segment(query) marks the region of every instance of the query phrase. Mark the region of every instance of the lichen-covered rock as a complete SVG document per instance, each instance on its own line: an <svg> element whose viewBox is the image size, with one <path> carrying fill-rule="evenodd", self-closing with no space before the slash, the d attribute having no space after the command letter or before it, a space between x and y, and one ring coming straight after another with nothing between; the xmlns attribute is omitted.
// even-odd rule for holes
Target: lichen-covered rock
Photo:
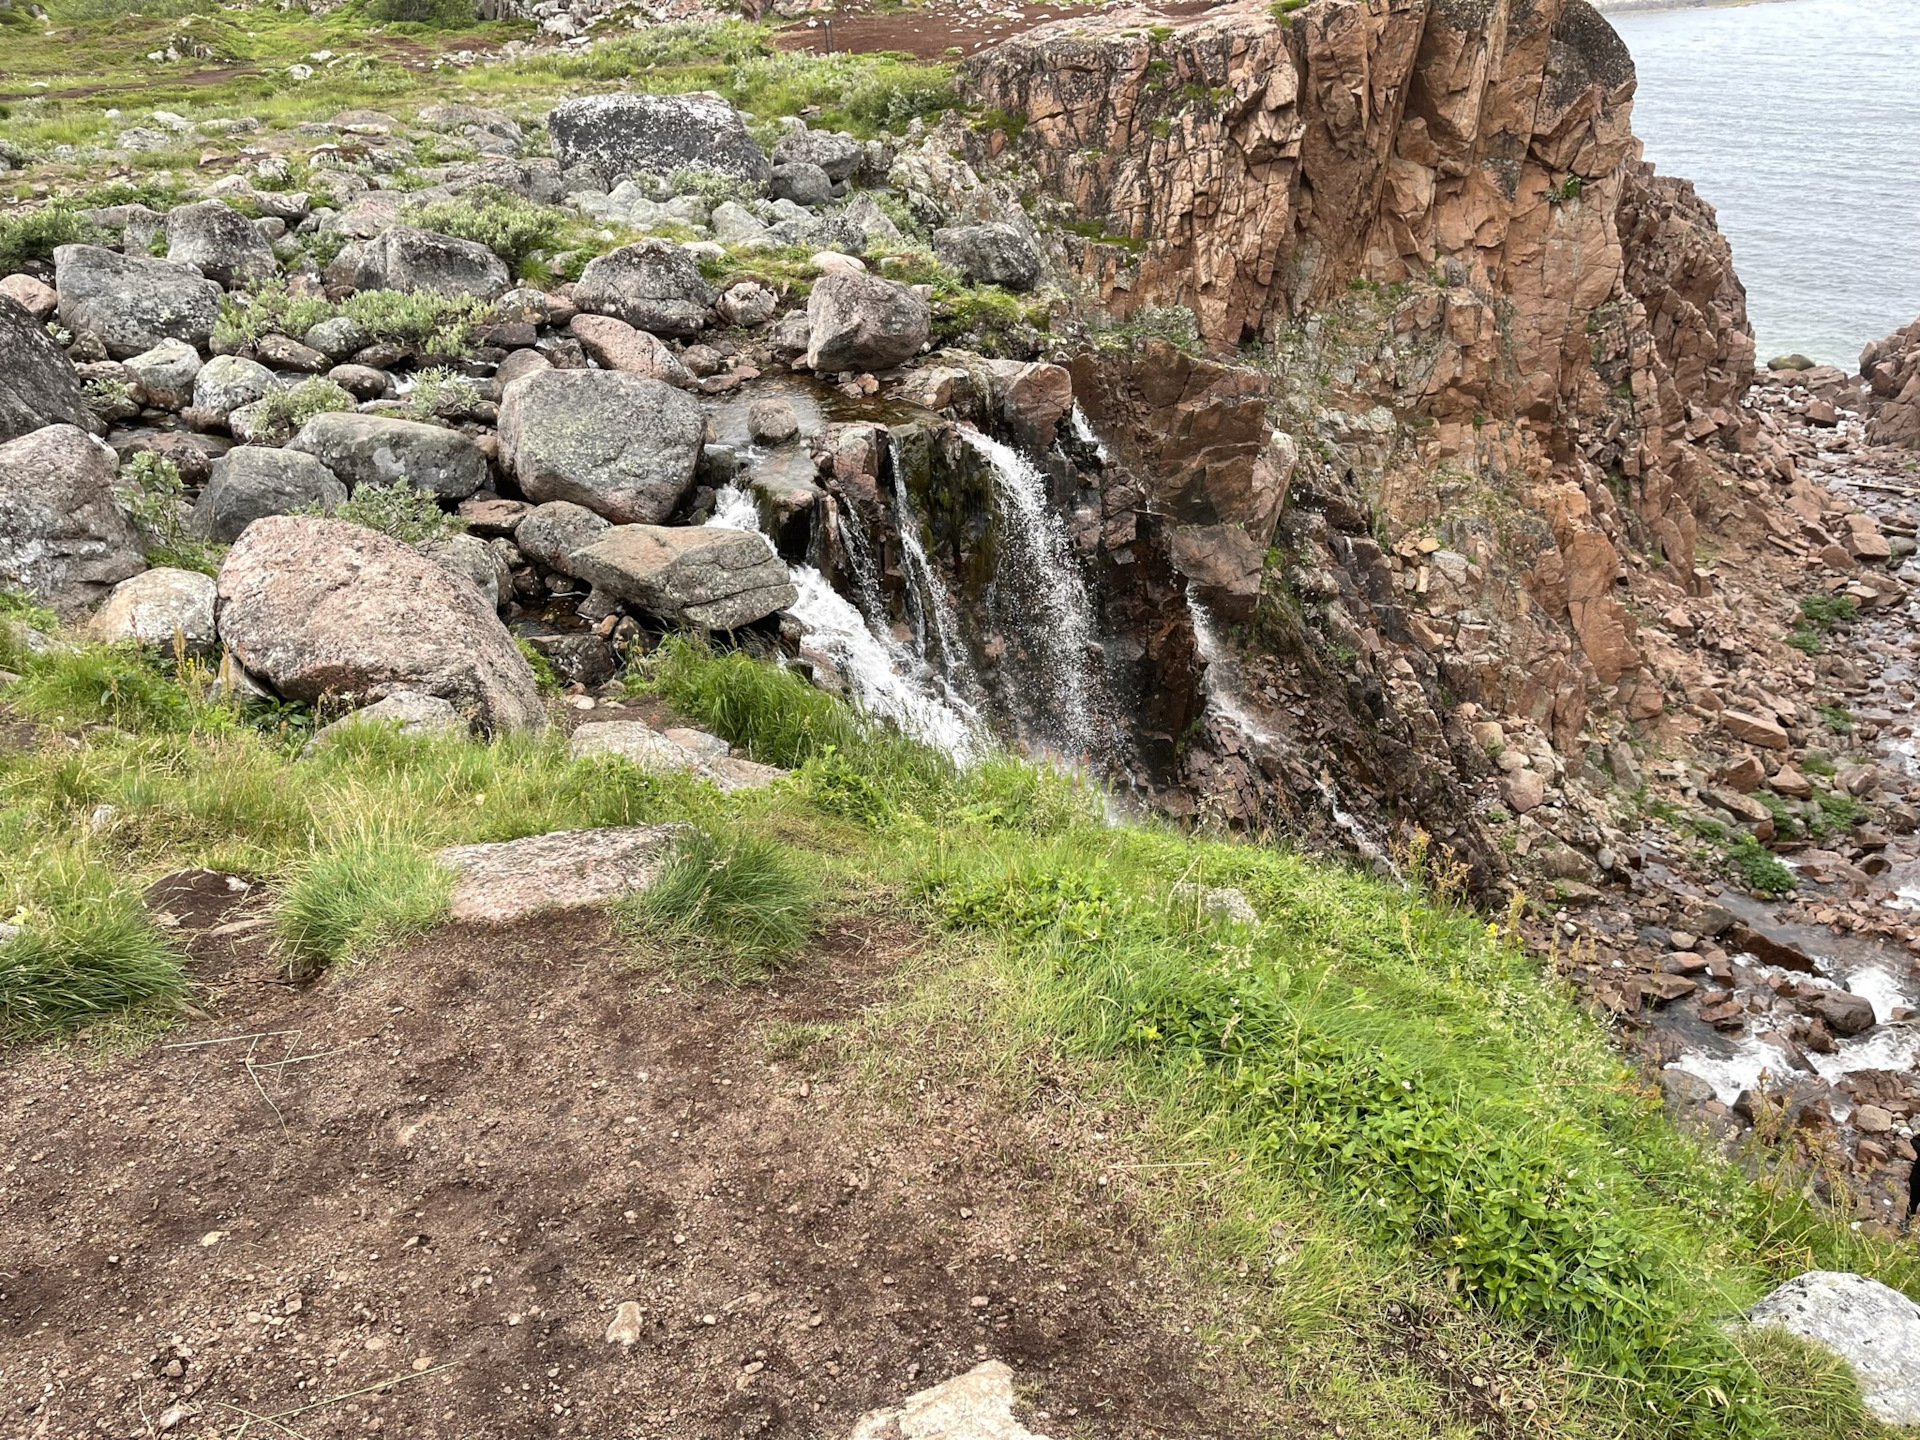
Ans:
<svg viewBox="0 0 1920 1440"><path fill-rule="evenodd" d="M421 737L466 735L470 728L468 720L448 701L436 696L403 690L394 692L370 705L355 710L318 730L302 751L304 756L316 753L342 738L358 727L372 726L390 728L402 735Z"/></svg>
<svg viewBox="0 0 1920 1440"><path fill-rule="evenodd" d="M608 315L580 314L570 322L569 329L585 350L602 368L661 380L681 388L690 388L694 382L693 377L673 351L654 335Z"/></svg>
<svg viewBox="0 0 1920 1440"><path fill-rule="evenodd" d="M833 199L833 183L823 168L809 162L787 162L774 165L768 192L777 199L785 199L806 207L825 205Z"/></svg>
<svg viewBox="0 0 1920 1440"><path fill-rule="evenodd" d="M1786 1282L1749 1310L1753 1324L1776 1324L1828 1348L1849 1363L1859 1380L1865 1409L1886 1426L1920 1426L1920 1307L1905 1295L1876 1280L1847 1272L1811 1271Z"/></svg>
<svg viewBox="0 0 1920 1440"><path fill-rule="evenodd" d="M192 403L197 375L202 366L199 354L193 347L180 340L165 340L149 350L125 360L125 369L139 396L147 405L157 409L179 411Z"/></svg>
<svg viewBox="0 0 1920 1440"><path fill-rule="evenodd" d="M470 438L458 431L414 421L348 411L323 413L308 421L286 447L315 457L352 489L364 484L391 484L404 479L416 489L428 491L444 499L461 500L475 493L488 481L488 460Z"/></svg>
<svg viewBox="0 0 1920 1440"><path fill-rule="evenodd" d="M894 367L913 357L927 343L931 319L928 305L906 286L860 273L829 274L813 286L807 309L808 331L807 365L818 371L880 370Z"/></svg>
<svg viewBox="0 0 1920 1440"><path fill-rule="evenodd" d="M218 578L218 628L221 639L248 673L260 677L285 697L310 703L334 697L365 704L404 689L444 698L486 730L514 730L543 724L544 709L532 671L491 606L474 586L406 544L365 528L330 519L280 516L255 521L230 550Z"/></svg>
<svg viewBox="0 0 1920 1440"><path fill-rule="evenodd" d="M322 462L300 451L262 446L238 446L213 462L211 476L194 506L192 523L195 533L218 543L232 543L255 519L339 505L348 498L348 489Z"/></svg>
<svg viewBox="0 0 1920 1440"><path fill-rule="evenodd" d="M566 501L550 501L534 508L521 520L514 533L516 547L526 556L547 569L572 575L572 554L598 541L610 527L610 522L585 507Z"/></svg>
<svg viewBox="0 0 1920 1440"><path fill-rule="evenodd" d="M88 624L89 635L105 643L133 641L152 646L171 647L177 634L190 652L207 652L215 646L215 581L199 572L157 567L120 582Z"/></svg>
<svg viewBox="0 0 1920 1440"><path fill-rule="evenodd" d="M176 207L167 214L163 229L168 243L168 261L193 265L206 277L233 289L278 275L280 267L269 242L246 216L217 199Z"/></svg>
<svg viewBox="0 0 1920 1440"><path fill-rule="evenodd" d="M253 360L238 356L221 355L212 357L194 376L191 404L194 410L211 419L225 420L234 411L257 402L280 388L280 382L271 370Z"/></svg>
<svg viewBox="0 0 1920 1440"><path fill-rule="evenodd" d="M788 123L787 129L775 146L772 159L775 165L808 164L819 168L832 183L850 180L859 170L866 156L865 143L845 133L810 128L796 120Z"/></svg>
<svg viewBox="0 0 1920 1440"><path fill-rule="evenodd" d="M704 434L704 419L697 401L659 380L611 371L549 369L524 376L508 386L500 401L499 428L502 464L509 469L528 498L539 502L566 499L617 523L659 523L671 514L692 481Z"/></svg>
<svg viewBox="0 0 1920 1440"><path fill-rule="evenodd" d="M717 527L667 527L623 524L572 556L573 572L613 599L629 602L665 621L717 630L735 629L795 604L799 595L786 568L762 535Z"/></svg>
<svg viewBox="0 0 1920 1440"><path fill-rule="evenodd" d="M512 596L511 574L505 562L494 549L478 537L463 533L454 533L419 543L417 549L451 574L469 580L496 611L503 609Z"/></svg>
<svg viewBox="0 0 1920 1440"><path fill-rule="evenodd" d="M146 568L137 535L113 496L117 461L112 450L73 425L56 423L0 444L0 588L22 588L69 620L93 608L112 586Z"/></svg>
<svg viewBox="0 0 1920 1440"><path fill-rule="evenodd" d="M680 246L664 240L649 239L615 249L587 263L574 289L574 303L581 311L615 317L637 328L667 337L692 336L705 326L716 298L693 256Z"/></svg>
<svg viewBox="0 0 1920 1440"><path fill-rule="evenodd" d="M452 847L438 853L436 860L456 875L448 914L455 922L500 924L545 911L601 903L647 889L663 870L680 827L662 825L553 832L500 843Z"/></svg>
<svg viewBox="0 0 1920 1440"><path fill-rule="evenodd" d="M38 321L12 299L0 295L0 443L53 424L86 426L89 416L79 377L67 355Z"/></svg>
<svg viewBox="0 0 1920 1440"><path fill-rule="evenodd" d="M222 293L220 285L183 266L143 255L124 255L87 244L56 247L54 254L60 322L69 329L97 334L113 358L124 359L152 349L163 340L176 339L204 352L218 315Z"/></svg>
<svg viewBox="0 0 1920 1440"><path fill-rule="evenodd" d="M503 261L484 245L431 231L397 225L368 240L349 245L328 268L328 282L361 290L390 290L494 300L512 288L512 276Z"/></svg>
<svg viewBox="0 0 1920 1440"><path fill-rule="evenodd" d="M770 177L770 162L748 134L743 115L717 96L611 94L576 98L562 102L548 114L548 127L562 168L593 163L611 178L639 170L667 176L681 169L708 169L732 175L762 188Z"/></svg>
<svg viewBox="0 0 1920 1440"><path fill-rule="evenodd" d="M1041 257L1027 237L1011 224L993 223L937 229L932 237L935 256L973 284L990 284L1017 291L1031 290L1041 275Z"/></svg>

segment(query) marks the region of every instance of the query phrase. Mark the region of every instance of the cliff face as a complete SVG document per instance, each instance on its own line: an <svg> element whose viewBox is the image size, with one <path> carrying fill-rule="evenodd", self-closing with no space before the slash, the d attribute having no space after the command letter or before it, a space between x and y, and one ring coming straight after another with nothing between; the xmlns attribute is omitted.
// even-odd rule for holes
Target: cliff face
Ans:
<svg viewBox="0 0 1920 1440"><path fill-rule="evenodd" d="M1170 559L1217 617L1254 627L1246 659L1282 670L1262 683L1283 738L1312 729L1366 789L1385 782L1430 818L1457 808L1450 784L1479 770L1451 730L1461 700L1535 726L1566 756L1595 740L1594 707L1623 722L1655 715L1672 699L1638 639L1633 604L1697 596L1708 582L1694 567L1699 515L1715 515L1724 459L1749 443L1753 344L1728 247L1689 183L1653 175L1629 126L1635 75L1626 47L1586 0L1318 0L1289 15L1242 3L1179 22L1136 8L1052 24L969 60L965 79L990 122L959 138L972 165L1026 194L1057 268L1082 279L1095 324L1101 311L1150 329L1174 306L1192 311L1203 361L1155 344L1090 353L1075 364L1076 393L1164 524ZM1188 787L1260 796L1259 763L1219 740L1182 749Z"/></svg>

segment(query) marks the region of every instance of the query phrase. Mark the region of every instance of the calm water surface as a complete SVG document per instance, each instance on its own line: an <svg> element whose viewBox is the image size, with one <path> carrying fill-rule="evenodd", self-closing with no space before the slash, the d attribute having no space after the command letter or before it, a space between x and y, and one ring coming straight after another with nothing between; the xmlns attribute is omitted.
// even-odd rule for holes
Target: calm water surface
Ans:
<svg viewBox="0 0 1920 1440"><path fill-rule="evenodd" d="M1690 178L1717 211L1747 293L1761 360L1791 350L1852 370L1864 344L1920 317L1920 0L1775 0L1757 4L1607 15L1632 51L1640 75L1633 124L1660 171Z"/></svg>

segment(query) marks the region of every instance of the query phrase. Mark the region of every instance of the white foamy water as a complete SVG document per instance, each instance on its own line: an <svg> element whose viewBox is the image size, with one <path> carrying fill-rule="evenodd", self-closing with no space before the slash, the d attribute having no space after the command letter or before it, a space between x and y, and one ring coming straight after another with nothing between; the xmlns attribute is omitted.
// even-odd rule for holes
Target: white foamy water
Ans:
<svg viewBox="0 0 1920 1440"><path fill-rule="evenodd" d="M1070 758L1089 754L1096 748L1099 681L1094 668L1095 630L1090 602L1064 523L1049 503L1046 482L1037 467L1013 448L974 431L961 430L964 440L989 463L1002 521L1001 552L994 582L1002 622L1020 635L1039 662L1044 693L1034 707L1050 740Z"/></svg>
<svg viewBox="0 0 1920 1440"><path fill-rule="evenodd" d="M832 659L869 713L892 721L906 733L949 754L961 765L979 757L988 741L979 715L940 693L923 661L883 632L877 635L862 612L837 592L819 570L804 564L789 567L799 597L791 611L806 628L808 642ZM730 484L719 489L709 526L761 533L757 508L749 494Z"/></svg>
<svg viewBox="0 0 1920 1440"><path fill-rule="evenodd" d="M1776 0L1772 3L1607 14L1632 53L1639 74L1632 123L1659 171L1692 179L1703 198L1715 206L1747 294L1761 361L1788 350L1853 369L1863 345L1920 316L1920 189L1909 175L1920 131L1920 0Z"/></svg>

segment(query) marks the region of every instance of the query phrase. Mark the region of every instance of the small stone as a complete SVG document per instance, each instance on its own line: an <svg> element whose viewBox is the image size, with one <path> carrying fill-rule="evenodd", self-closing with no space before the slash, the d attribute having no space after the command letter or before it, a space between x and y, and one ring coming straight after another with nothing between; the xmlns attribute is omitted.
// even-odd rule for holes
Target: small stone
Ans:
<svg viewBox="0 0 1920 1440"><path fill-rule="evenodd" d="M618 1306L614 1317L605 1333L606 1342L630 1347L639 1341L643 1333L642 1307L635 1301L625 1301Z"/></svg>
<svg viewBox="0 0 1920 1440"><path fill-rule="evenodd" d="M1537 772L1530 770L1518 770L1507 776L1504 787L1507 804L1518 814L1524 814L1538 807L1544 800L1546 787L1545 778Z"/></svg>
<svg viewBox="0 0 1920 1440"><path fill-rule="evenodd" d="M1859 1107L1854 1113L1853 1122L1858 1130L1866 1134L1884 1134L1891 1131L1894 1121L1892 1114L1884 1108L1875 1105L1867 1104Z"/></svg>
<svg viewBox="0 0 1920 1440"><path fill-rule="evenodd" d="M1690 932L1679 930L1670 932L1669 941L1672 949L1676 951L1692 951L1698 943L1698 937Z"/></svg>
<svg viewBox="0 0 1920 1440"><path fill-rule="evenodd" d="M772 445L781 444L796 437L799 430L799 421L791 405L785 399L765 398L753 401L749 406L747 420L750 437L758 443Z"/></svg>

